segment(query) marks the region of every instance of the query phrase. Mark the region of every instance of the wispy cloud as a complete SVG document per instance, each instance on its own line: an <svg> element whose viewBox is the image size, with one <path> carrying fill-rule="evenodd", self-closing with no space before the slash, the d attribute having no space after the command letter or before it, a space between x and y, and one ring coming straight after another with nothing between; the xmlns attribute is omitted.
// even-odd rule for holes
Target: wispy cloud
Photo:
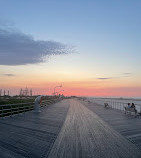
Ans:
<svg viewBox="0 0 141 158"><path fill-rule="evenodd" d="M12 77L16 75L13 74L4 74L4 76Z"/></svg>
<svg viewBox="0 0 141 158"><path fill-rule="evenodd" d="M44 57L47 56L52 55L67 54L71 52L72 52L72 47L69 46L55 41L50 41L36 40L31 36L23 33L14 29L3 29L1 26L0 31L0 65L19 65L32 64L42 62L44 61Z"/></svg>
<svg viewBox="0 0 141 158"><path fill-rule="evenodd" d="M126 72L121 75L124 77L129 77L133 74L132 73Z"/></svg>
<svg viewBox="0 0 141 158"><path fill-rule="evenodd" d="M123 73L123 75L131 75L133 73Z"/></svg>
<svg viewBox="0 0 141 158"><path fill-rule="evenodd" d="M129 72L124 72L126 73L123 73L118 76L106 77L100 77L95 79L101 80L105 80L114 79L118 79L126 77L129 77L133 74Z"/></svg>
<svg viewBox="0 0 141 158"><path fill-rule="evenodd" d="M107 80L112 78L107 77L109 78L96 78L99 80Z"/></svg>

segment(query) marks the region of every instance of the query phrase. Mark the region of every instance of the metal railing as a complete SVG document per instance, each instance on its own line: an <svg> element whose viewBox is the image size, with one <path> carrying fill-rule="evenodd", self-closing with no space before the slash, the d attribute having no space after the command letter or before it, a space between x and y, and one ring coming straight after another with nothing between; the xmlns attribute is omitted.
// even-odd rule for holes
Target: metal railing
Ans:
<svg viewBox="0 0 141 158"><path fill-rule="evenodd" d="M104 103L108 103L109 106L114 109L125 111L125 107L127 107L129 102L128 103L124 102L113 101L101 99L94 99L94 103L95 102L101 105L104 105ZM138 113L141 113L141 104L135 104L136 109Z"/></svg>

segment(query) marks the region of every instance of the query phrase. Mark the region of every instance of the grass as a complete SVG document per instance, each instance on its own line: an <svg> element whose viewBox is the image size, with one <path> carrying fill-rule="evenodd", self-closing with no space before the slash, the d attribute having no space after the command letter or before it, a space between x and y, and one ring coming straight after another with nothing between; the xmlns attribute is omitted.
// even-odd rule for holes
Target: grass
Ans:
<svg viewBox="0 0 141 158"><path fill-rule="evenodd" d="M23 103L34 102L35 99L33 98L22 98L24 99L20 98L8 98L10 99L2 98L4 99L0 99L0 105L14 104Z"/></svg>
<svg viewBox="0 0 141 158"><path fill-rule="evenodd" d="M34 101L37 96L35 96L31 97L22 98L16 97L0 97L0 117L2 117L16 114L21 113L32 110L34 105ZM42 99L44 100L53 100L59 98L55 96L47 96ZM30 103L28 104L21 104L23 103ZM16 105L11 105L11 104L15 104Z"/></svg>

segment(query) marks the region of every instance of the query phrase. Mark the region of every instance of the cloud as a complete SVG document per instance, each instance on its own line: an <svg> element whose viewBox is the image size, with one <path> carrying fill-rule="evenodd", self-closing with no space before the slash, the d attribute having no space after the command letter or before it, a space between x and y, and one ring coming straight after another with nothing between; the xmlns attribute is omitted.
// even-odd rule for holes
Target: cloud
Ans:
<svg viewBox="0 0 141 158"><path fill-rule="evenodd" d="M129 77L133 74L131 73L127 73L129 72L121 74L124 76L122 77Z"/></svg>
<svg viewBox="0 0 141 158"><path fill-rule="evenodd" d="M112 78L98 78L96 79L103 80L107 80Z"/></svg>
<svg viewBox="0 0 141 158"><path fill-rule="evenodd" d="M123 75L131 75L133 73L123 73Z"/></svg>
<svg viewBox="0 0 141 158"><path fill-rule="evenodd" d="M12 77L16 75L13 74L4 74L4 76Z"/></svg>
<svg viewBox="0 0 141 158"><path fill-rule="evenodd" d="M32 36L28 35L16 30L17 29L3 29L1 26L0 31L0 65L18 65L33 64L43 62L46 56L63 54L67 54L72 52L72 47L68 47L70 46L54 41L51 41L35 40Z"/></svg>

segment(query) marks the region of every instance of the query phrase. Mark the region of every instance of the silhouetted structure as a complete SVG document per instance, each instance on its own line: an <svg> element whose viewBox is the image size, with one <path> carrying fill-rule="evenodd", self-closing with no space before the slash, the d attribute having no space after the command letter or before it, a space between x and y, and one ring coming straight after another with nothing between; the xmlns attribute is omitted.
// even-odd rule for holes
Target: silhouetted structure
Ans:
<svg viewBox="0 0 141 158"><path fill-rule="evenodd" d="M20 93L19 95L22 96L32 96L32 89L29 90L27 87L24 89L21 88Z"/></svg>

